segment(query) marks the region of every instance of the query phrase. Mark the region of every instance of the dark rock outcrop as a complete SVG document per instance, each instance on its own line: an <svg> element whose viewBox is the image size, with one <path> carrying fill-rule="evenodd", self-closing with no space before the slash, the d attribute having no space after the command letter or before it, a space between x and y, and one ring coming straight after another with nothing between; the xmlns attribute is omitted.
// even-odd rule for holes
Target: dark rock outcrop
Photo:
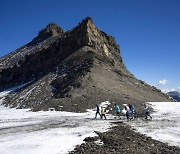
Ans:
<svg viewBox="0 0 180 154"><path fill-rule="evenodd" d="M77 145L73 151L69 152L69 154L179 154L180 152L180 147L170 146L166 143L163 143L159 141L154 140L150 137L140 134L131 130L131 128L123 123L118 125L112 129L107 132L103 133L97 132L98 137L89 137L84 140L86 142L79 145Z"/></svg>
<svg viewBox="0 0 180 154"><path fill-rule="evenodd" d="M136 79L124 66L119 47L116 43L114 38L99 30L94 24L91 18L87 17L77 26L71 30L65 32L64 30L53 23L49 24L47 27L40 31L37 37L33 39L30 43L5 56L0 59L0 84L1 90L10 87L24 83L31 82L29 85L19 91L8 96L5 103L14 107L25 108L30 107L35 110L47 110L53 106L56 110L83 111L88 108L92 108L97 103L107 100L128 103L132 102L138 107L140 107L142 102L151 101L172 101L169 97L156 88L149 85L142 81Z"/></svg>
<svg viewBox="0 0 180 154"><path fill-rule="evenodd" d="M39 43L52 36L56 36L65 34L64 33L64 30L57 25L57 24L53 22L49 24L45 27L45 28L40 31L37 37L35 37L29 45L37 43Z"/></svg>

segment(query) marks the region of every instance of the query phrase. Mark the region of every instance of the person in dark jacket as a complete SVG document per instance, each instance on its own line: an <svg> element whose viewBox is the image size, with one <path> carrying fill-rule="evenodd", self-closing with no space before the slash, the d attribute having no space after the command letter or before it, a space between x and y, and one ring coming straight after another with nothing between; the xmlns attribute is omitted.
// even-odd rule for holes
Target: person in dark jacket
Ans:
<svg viewBox="0 0 180 154"><path fill-rule="evenodd" d="M127 105L125 105L126 114L127 120L130 120L130 116L131 112L129 106Z"/></svg>
<svg viewBox="0 0 180 154"><path fill-rule="evenodd" d="M101 117L99 105L97 103L96 106L96 112L94 120L95 118L96 120L98 113L100 117Z"/></svg>
<svg viewBox="0 0 180 154"><path fill-rule="evenodd" d="M129 106L130 112L130 116L132 119L135 118L135 109L133 105L131 104L127 105Z"/></svg>
<svg viewBox="0 0 180 154"><path fill-rule="evenodd" d="M135 109L133 105L131 104L129 104L129 108L132 113L135 113Z"/></svg>

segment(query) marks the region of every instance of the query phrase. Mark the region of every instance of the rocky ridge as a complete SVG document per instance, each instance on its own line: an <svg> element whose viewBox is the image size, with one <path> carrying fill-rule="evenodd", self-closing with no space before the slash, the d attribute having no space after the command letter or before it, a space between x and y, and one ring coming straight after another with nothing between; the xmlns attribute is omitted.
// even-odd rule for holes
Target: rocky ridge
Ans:
<svg viewBox="0 0 180 154"><path fill-rule="evenodd" d="M47 110L52 107L56 110L63 110L80 112L85 110L88 108L93 108L96 104L107 100L126 103L132 103L137 106L137 110L141 111L141 103L149 101L173 101L169 97L157 89L140 80L136 79L126 68L120 54L120 49L113 37L108 35L97 28L90 17L88 17L71 30L65 32L65 31L54 23L49 24L48 26L39 32L38 36L34 38L31 42L5 56L0 59L0 84L1 90L24 83L29 83L23 88L10 94L6 99L5 104L12 107L25 108L31 108L36 111L39 110Z"/></svg>

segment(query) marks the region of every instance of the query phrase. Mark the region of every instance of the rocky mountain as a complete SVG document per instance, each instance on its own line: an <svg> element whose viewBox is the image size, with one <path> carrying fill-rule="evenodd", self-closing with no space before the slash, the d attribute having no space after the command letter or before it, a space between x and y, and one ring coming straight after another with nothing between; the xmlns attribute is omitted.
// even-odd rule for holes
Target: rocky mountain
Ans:
<svg viewBox="0 0 180 154"><path fill-rule="evenodd" d="M142 81L135 78L126 68L120 54L120 47L116 44L115 39L97 28L89 16L74 28L68 31L65 31L54 23L50 23L49 25L39 32L38 36L34 38L31 42L5 56L0 59L0 91L18 85L24 84L25 86L11 93L5 100L5 104L12 107L25 108L31 108L36 111L39 110L49 110L49 108L53 108L56 110L63 110L80 112L90 108L95 107L95 104L108 100L120 103L132 103L137 107L137 111L142 105L142 103L149 101L172 101L166 94Z"/></svg>
<svg viewBox="0 0 180 154"><path fill-rule="evenodd" d="M171 91L166 94L168 95L174 99L179 102L180 100L180 93L177 91Z"/></svg>

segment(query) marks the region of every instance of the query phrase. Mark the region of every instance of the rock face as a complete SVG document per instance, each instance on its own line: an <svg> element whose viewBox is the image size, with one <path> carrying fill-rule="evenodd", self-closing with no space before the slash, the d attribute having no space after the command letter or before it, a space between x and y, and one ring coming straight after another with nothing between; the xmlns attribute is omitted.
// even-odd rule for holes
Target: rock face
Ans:
<svg viewBox="0 0 180 154"><path fill-rule="evenodd" d="M77 26L71 30L65 32L62 28L58 27L55 23L51 23L45 28L39 32L38 36L34 38L31 42L5 56L0 59L0 90L25 83L29 83L26 86L11 94L6 99L5 104L12 106L10 107L27 108L31 107L34 110L47 110L50 108L54 108L58 110L78 111L76 112L84 111L85 109L94 107L96 103L99 103L107 100L114 101L121 103L132 103L139 108L143 102L152 101L171 101L171 99L166 95L162 93L157 89L135 78L124 66L119 47L116 43L114 38L99 30L94 24L91 18L87 17Z"/></svg>

